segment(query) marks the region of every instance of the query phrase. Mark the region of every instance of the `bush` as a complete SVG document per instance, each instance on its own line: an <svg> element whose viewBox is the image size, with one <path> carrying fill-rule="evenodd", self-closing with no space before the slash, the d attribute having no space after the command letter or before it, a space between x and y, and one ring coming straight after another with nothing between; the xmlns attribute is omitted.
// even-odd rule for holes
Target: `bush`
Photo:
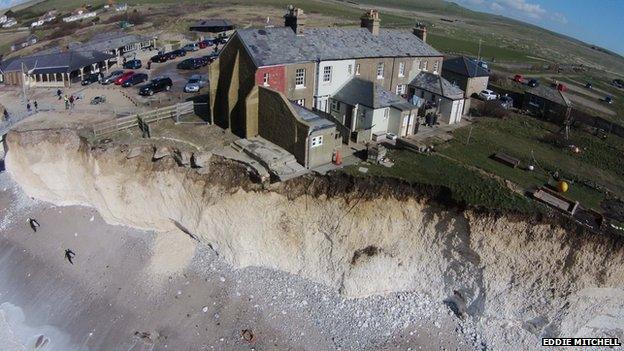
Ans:
<svg viewBox="0 0 624 351"><path fill-rule="evenodd" d="M136 10L130 13L125 13L113 16L106 20L105 23L117 23L122 21L126 21L134 25L139 25L143 24L147 21L146 16Z"/></svg>
<svg viewBox="0 0 624 351"><path fill-rule="evenodd" d="M81 28L83 26L77 21L73 21L75 22L65 22L61 23L59 27L49 35L47 39L55 39L73 35L77 29Z"/></svg>
<svg viewBox="0 0 624 351"><path fill-rule="evenodd" d="M478 109L478 114L481 116L493 117L498 118L504 118L508 116L508 111L502 107L498 101L485 101Z"/></svg>

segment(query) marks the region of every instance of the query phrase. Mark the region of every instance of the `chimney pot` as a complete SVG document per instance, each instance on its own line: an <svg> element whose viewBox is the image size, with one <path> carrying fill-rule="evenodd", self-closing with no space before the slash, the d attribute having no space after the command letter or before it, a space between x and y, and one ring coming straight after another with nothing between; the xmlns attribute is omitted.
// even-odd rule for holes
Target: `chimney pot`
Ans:
<svg viewBox="0 0 624 351"><path fill-rule="evenodd" d="M361 27L366 28L375 36L379 35L380 27L380 21L379 12L373 9L369 9L361 18Z"/></svg>
<svg viewBox="0 0 624 351"><path fill-rule="evenodd" d="M284 23L286 27L290 27L297 35L303 35L305 27L306 21L306 16L303 10L295 7L293 5L289 5L287 9L287 13L283 16L285 21Z"/></svg>
<svg viewBox="0 0 624 351"><path fill-rule="evenodd" d="M424 42L426 43L427 35L427 30L426 26L422 23L421 22L417 22L415 27L413 29L413 33Z"/></svg>

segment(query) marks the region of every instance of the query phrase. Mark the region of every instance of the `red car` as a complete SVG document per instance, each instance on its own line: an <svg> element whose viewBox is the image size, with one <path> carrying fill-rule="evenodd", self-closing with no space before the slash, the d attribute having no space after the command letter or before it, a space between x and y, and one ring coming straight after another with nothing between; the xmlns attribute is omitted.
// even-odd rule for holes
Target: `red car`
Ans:
<svg viewBox="0 0 624 351"><path fill-rule="evenodd" d="M524 82L524 79L522 75L518 74L516 74L513 79L515 82L522 83Z"/></svg>
<svg viewBox="0 0 624 351"><path fill-rule="evenodd" d="M135 72L133 71L125 71L121 76L116 79L114 83L117 85L121 85L129 79Z"/></svg>
<svg viewBox="0 0 624 351"><path fill-rule="evenodd" d="M207 48L208 46L207 42L202 40L203 41L199 41L198 44L199 48L202 49Z"/></svg>

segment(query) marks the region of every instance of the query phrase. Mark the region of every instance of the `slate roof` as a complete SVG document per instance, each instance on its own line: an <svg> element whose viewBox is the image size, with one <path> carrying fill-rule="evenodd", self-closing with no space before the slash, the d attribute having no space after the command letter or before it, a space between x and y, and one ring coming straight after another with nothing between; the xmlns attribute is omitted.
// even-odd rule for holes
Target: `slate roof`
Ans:
<svg viewBox="0 0 624 351"><path fill-rule="evenodd" d="M306 28L303 35L297 36L290 27L275 27L259 29L239 29L237 33L257 67L291 63L308 62L320 60L334 60L379 57L397 57L442 56L440 53L411 33L406 31L380 29L379 36L374 36L365 28Z"/></svg>
<svg viewBox="0 0 624 351"><path fill-rule="evenodd" d="M299 118L311 127L312 131L315 131L328 128L336 126L335 124L329 120L317 114L312 111L305 108L296 103L290 102Z"/></svg>
<svg viewBox="0 0 624 351"><path fill-rule="evenodd" d="M205 20L200 20L190 28L198 28L198 29L202 28L206 28L206 29L214 27L234 27L233 23L226 19L209 19Z"/></svg>
<svg viewBox="0 0 624 351"><path fill-rule="evenodd" d="M97 51L89 51L83 52L69 51L59 53L38 55L16 58L10 61L4 62L0 65L0 70L7 72L21 71L23 66L25 70L29 71L33 70L33 73L68 73L91 64L103 61L115 56Z"/></svg>
<svg viewBox="0 0 624 351"><path fill-rule="evenodd" d="M360 104L373 109L383 108L392 106L400 110L405 110L414 109L415 107L399 96L385 89L380 85L375 83L357 78L353 78L343 85L343 87L331 98L346 103L353 106Z"/></svg>
<svg viewBox="0 0 624 351"><path fill-rule="evenodd" d="M539 86L531 88L526 91L528 93L542 98L556 103L564 106L571 107L572 105L570 101L566 95L562 92L556 89L550 87L539 85Z"/></svg>
<svg viewBox="0 0 624 351"><path fill-rule="evenodd" d="M420 72L412 81L410 85L418 88L452 100L456 100L463 99L464 95L464 91L439 75L428 72Z"/></svg>
<svg viewBox="0 0 624 351"><path fill-rule="evenodd" d="M442 69L448 71L461 75L465 77L482 77L489 76L489 72L485 69L478 65L476 61L469 58L462 56L458 56L460 57L450 58L443 61Z"/></svg>
<svg viewBox="0 0 624 351"><path fill-rule="evenodd" d="M149 41L152 38L133 34L129 34L122 32L117 31L109 33L107 32L97 34L88 41L84 43L76 42L69 43L69 49L75 51L107 51L120 48L131 44L145 42ZM61 51L59 47L55 47L41 52L45 53L57 53Z"/></svg>

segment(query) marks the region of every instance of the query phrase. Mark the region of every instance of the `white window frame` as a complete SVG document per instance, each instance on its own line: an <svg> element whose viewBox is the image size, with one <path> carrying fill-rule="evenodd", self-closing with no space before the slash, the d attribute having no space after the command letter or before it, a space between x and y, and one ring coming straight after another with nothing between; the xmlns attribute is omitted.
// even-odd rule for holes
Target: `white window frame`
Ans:
<svg viewBox="0 0 624 351"><path fill-rule="evenodd" d="M377 79L383 79L384 77L385 64L383 62L379 62L377 66Z"/></svg>
<svg viewBox="0 0 624 351"><path fill-rule="evenodd" d="M270 74L268 72L263 74L263 85L266 86L270 86L269 82L270 78Z"/></svg>
<svg viewBox="0 0 624 351"><path fill-rule="evenodd" d="M428 69L428 61L426 60L422 61L421 62L422 68L420 68L424 71L427 71Z"/></svg>
<svg viewBox="0 0 624 351"><path fill-rule="evenodd" d="M437 74L438 72L439 65L439 61L437 59L435 62L434 60L433 67L433 73Z"/></svg>
<svg viewBox="0 0 624 351"><path fill-rule="evenodd" d="M323 82L326 83L330 83L332 79L332 70L333 72L332 66L325 66L323 69Z"/></svg>
<svg viewBox="0 0 624 351"><path fill-rule="evenodd" d="M301 106L305 106L305 99L297 99L299 100L295 100L295 103Z"/></svg>
<svg viewBox="0 0 624 351"><path fill-rule="evenodd" d="M396 88L396 93L397 95L401 95L405 94L406 90L406 85L404 84L398 84Z"/></svg>
<svg viewBox="0 0 624 351"><path fill-rule="evenodd" d="M310 147L313 148L318 147L323 145L323 136L321 135L317 136L316 136L311 139Z"/></svg>
<svg viewBox="0 0 624 351"><path fill-rule="evenodd" d="M399 77L404 77L405 75L405 62L399 62L398 78Z"/></svg>
<svg viewBox="0 0 624 351"><path fill-rule="evenodd" d="M341 111L340 110L340 101L335 100L331 100L331 110L337 112Z"/></svg>
<svg viewBox="0 0 624 351"><path fill-rule="evenodd" d="M357 64L356 65L355 75L359 76L361 74L360 70L361 68L359 63Z"/></svg>
<svg viewBox="0 0 624 351"><path fill-rule="evenodd" d="M297 68L295 74L295 88L305 88L306 70L305 68Z"/></svg>

